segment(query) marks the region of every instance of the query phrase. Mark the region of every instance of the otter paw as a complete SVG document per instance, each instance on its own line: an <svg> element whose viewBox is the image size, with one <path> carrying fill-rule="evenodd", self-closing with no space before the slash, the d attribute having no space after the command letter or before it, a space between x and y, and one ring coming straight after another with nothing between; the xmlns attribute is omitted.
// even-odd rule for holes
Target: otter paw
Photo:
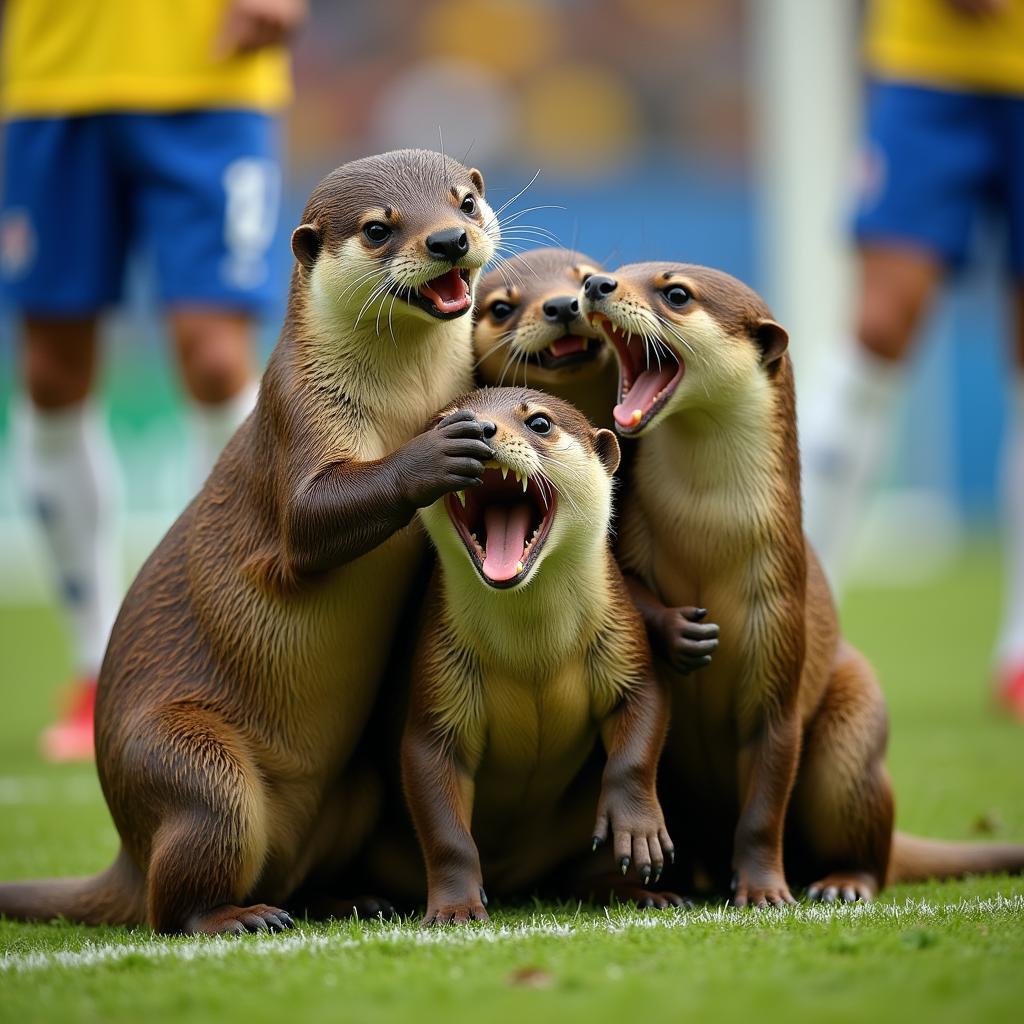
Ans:
<svg viewBox="0 0 1024 1024"><path fill-rule="evenodd" d="M797 902L791 893L784 877L780 875L748 879L739 874L734 882L731 904L735 907L745 907L749 906L759 909L765 909L770 906L779 907Z"/></svg>
<svg viewBox="0 0 1024 1024"><path fill-rule="evenodd" d="M286 911L263 904L242 907L226 904L201 914L193 915L186 923L184 931L189 934L203 934L208 935L231 934L239 935L258 932L280 932L294 927L294 921Z"/></svg>
<svg viewBox="0 0 1024 1024"><path fill-rule="evenodd" d="M666 609L662 622L662 646L666 657L672 667L684 675L705 667L711 663L713 654L719 644L719 628L718 624L703 622L708 612L703 608L683 607Z"/></svg>
<svg viewBox="0 0 1024 1024"><path fill-rule="evenodd" d="M443 418L434 428L416 436L395 453L395 458L402 464L401 481L414 508L426 507L447 493L481 485L485 462L495 457L493 450L486 440L488 430L493 434L492 424L478 420L470 410L459 410Z"/></svg>
<svg viewBox="0 0 1024 1024"><path fill-rule="evenodd" d="M485 908L486 898L484 891L480 889L478 898L474 898L429 905L426 913L421 923L423 927L428 927L452 924L465 924L472 920L481 921L489 921L489 916Z"/></svg>
<svg viewBox="0 0 1024 1024"><path fill-rule="evenodd" d="M878 885L873 875L866 873L849 873L835 872L809 886L807 890L807 897L810 901L827 903L840 902L851 903L859 901L870 902L878 892Z"/></svg>
<svg viewBox="0 0 1024 1024"><path fill-rule="evenodd" d="M613 786L602 792L592 846L595 851L611 834L615 864L624 877L632 866L643 885L660 878L666 859L674 862L674 847L666 829L660 807L654 795L638 795Z"/></svg>

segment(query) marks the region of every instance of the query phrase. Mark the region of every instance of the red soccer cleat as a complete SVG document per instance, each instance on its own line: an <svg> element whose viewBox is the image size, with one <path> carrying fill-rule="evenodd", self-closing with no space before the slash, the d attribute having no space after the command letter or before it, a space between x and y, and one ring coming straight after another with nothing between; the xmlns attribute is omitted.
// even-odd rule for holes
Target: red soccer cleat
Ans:
<svg viewBox="0 0 1024 1024"><path fill-rule="evenodd" d="M1008 666L1002 671L996 694L997 702L1001 710L1018 721L1024 724L1024 661L1015 665Z"/></svg>
<svg viewBox="0 0 1024 1024"><path fill-rule="evenodd" d="M40 738L40 748L45 759L54 763L91 760L94 755L94 713L96 690L96 679L83 679L76 683L70 696L67 711L59 721L45 729Z"/></svg>

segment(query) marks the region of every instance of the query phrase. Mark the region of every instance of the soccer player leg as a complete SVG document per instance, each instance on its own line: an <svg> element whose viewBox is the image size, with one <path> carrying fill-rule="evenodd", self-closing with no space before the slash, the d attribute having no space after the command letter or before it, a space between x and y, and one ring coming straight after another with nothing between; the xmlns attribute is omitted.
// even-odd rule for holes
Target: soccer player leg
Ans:
<svg viewBox="0 0 1024 1024"><path fill-rule="evenodd" d="M13 121L6 128L3 211L0 217L0 264L5 296L21 319L23 394L11 407L17 485L39 527L43 545L57 580L59 598L70 629L76 685L67 715L42 736L43 753L61 761L92 755L92 711L96 678L123 587L117 524L121 484L106 421L91 400L98 359L97 314L120 297L125 247L123 209L117 195L109 155L107 125L102 117Z"/></svg>
<svg viewBox="0 0 1024 1024"><path fill-rule="evenodd" d="M993 157L983 120L976 116L977 97L893 84L877 84L870 90L867 111L867 137L862 158L855 232L859 250L861 276L857 301L855 336L839 348L823 373L803 426L805 518L808 535L819 554L833 587L840 589L852 537L888 443L894 407L902 391L904 359L946 269L964 261L973 217L983 197Z"/></svg>
<svg viewBox="0 0 1024 1024"><path fill-rule="evenodd" d="M1024 723L1024 185L1019 172L1024 155L1024 97L1003 99L1004 133L1009 153L1003 168L1015 295L1014 352L1015 371L1011 384L1009 412L1003 450L1002 484L1007 550L1004 614L997 648L998 696L1005 709Z"/></svg>
<svg viewBox="0 0 1024 1024"><path fill-rule="evenodd" d="M142 217L147 238L155 253L161 298L166 305L176 353L188 396L194 484L200 485L227 440L253 407L256 396L254 320L274 298L270 261L279 205L280 168L277 156L277 121L266 114L240 111L200 111L192 113L139 119L139 143L145 150L145 167L153 169L143 186Z"/></svg>

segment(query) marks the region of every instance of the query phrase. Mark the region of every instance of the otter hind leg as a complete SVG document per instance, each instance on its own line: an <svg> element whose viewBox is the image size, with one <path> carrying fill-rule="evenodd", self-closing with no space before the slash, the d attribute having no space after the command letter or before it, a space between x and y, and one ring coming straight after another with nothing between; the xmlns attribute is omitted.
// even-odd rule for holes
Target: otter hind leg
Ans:
<svg viewBox="0 0 1024 1024"><path fill-rule="evenodd" d="M870 665L860 653L844 644L837 658L822 705L806 731L801 763L791 803L790 841L797 844L793 859L808 870L808 898L825 902L871 900L884 885L892 840L893 804L891 785L884 761L889 724L884 699Z"/></svg>
<svg viewBox="0 0 1024 1024"><path fill-rule="evenodd" d="M177 705L162 710L152 729L137 730L136 735L151 737L145 749L133 749L131 759L140 769L136 776L141 784L139 796L158 811L146 870L148 923L157 931L168 933L213 934L290 928L293 922L286 912L262 903L248 904L265 863L269 844L265 820L265 794L257 770L242 739L211 710Z"/></svg>

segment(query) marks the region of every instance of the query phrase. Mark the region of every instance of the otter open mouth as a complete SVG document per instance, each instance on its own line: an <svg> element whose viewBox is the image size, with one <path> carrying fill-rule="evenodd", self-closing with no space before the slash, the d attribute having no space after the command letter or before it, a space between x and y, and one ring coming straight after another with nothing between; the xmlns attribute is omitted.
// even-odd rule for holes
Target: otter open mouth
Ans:
<svg viewBox="0 0 1024 1024"><path fill-rule="evenodd" d="M612 411L617 426L623 434L635 433L647 424L671 396L685 375L685 364L667 344L656 345L626 331L616 325L605 314L593 313L590 317L591 322L599 325L616 350L619 363L619 402Z"/></svg>
<svg viewBox="0 0 1024 1024"><path fill-rule="evenodd" d="M423 309L435 317L446 320L456 318L468 312L471 307L471 298L469 286L469 269L454 267L447 272L424 283L414 290L408 287L400 287L393 290L406 301Z"/></svg>
<svg viewBox="0 0 1024 1024"><path fill-rule="evenodd" d="M540 486L540 482L492 461L485 470L479 487L447 495L445 502L448 513L483 580L496 590L513 587L526 577L544 545L555 513L556 499L553 488Z"/></svg>
<svg viewBox="0 0 1024 1024"><path fill-rule="evenodd" d="M599 339L571 334L567 334L551 342L546 348L529 354L527 361L542 368L552 370L589 363L598 358L603 348L603 342Z"/></svg>

